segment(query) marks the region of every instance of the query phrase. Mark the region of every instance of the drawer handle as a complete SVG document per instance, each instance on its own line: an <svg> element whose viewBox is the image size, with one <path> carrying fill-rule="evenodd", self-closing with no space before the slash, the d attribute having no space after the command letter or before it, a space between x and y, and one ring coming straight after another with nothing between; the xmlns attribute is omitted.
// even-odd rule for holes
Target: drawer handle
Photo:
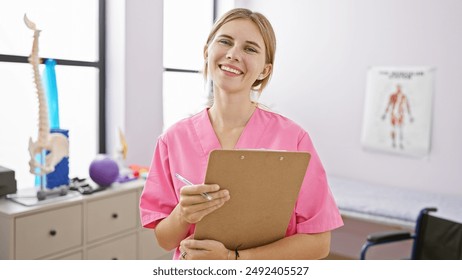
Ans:
<svg viewBox="0 0 462 280"><path fill-rule="evenodd" d="M118 258L117 257L113 257L112 260L118 260Z"/></svg>
<svg viewBox="0 0 462 280"><path fill-rule="evenodd" d="M56 236L57 232L57 231L53 229L49 231L49 234L52 236Z"/></svg>
<svg viewBox="0 0 462 280"><path fill-rule="evenodd" d="M113 213L112 216L112 218L117 219L118 218L118 214L117 213Z"/></svg>

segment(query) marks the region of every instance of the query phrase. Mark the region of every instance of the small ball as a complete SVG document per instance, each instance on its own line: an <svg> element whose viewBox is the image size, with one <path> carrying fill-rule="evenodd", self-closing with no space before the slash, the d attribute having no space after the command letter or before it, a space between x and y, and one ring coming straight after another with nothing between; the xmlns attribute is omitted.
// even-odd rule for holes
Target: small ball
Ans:
<svg viewBox="0 0 462 280"><path fill-rule="evenodd" d="M116 181L119 175L119 168L117 162L112 159L108 157L100 157L92 161L89 168L89 175L92 180L97 184L102 187L106 187L110 185Z"/></svg>

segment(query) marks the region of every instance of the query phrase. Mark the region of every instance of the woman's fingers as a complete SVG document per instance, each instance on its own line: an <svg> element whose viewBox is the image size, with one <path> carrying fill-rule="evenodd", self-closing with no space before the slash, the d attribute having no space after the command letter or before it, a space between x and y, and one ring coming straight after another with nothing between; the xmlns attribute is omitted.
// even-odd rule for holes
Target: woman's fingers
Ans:
<svg viewBox="0 0 462 280"><path fill-rule="evenodd" d="M187 185L181 188L180 190L180 194L183 195L194 195L202 193L210 193L218 191L221 188L216 184L206 184L202 185Z"/></svg>
<svg viewBox="0 0 462 280"><path fill-rule="evenodd" d="M181 196L180 199L180 205L185 208L189 208L193 209L198 210L204 209L214 205L220 202L224 202L230 199L229 192L226 190L220 191L221 193L217 194L209 194L212 196L212 200L205 199L205 198L200 195L188 196Z"/></svg>
<svg viewBox="0 0 462 280"><path fill-rule="evenodd" d="M215 184L208 185L195 185L185 186L181 188L180 193L180 202L183 207L186 207L190 205L198 204L206 202L211 201L229 196L229 192L225 190L220 190L219 186ZM208 199L203 196L206 194L212 199Z"/></svg>
<svg viewBox="0 0 462 280"><path fill-rule="evenodd" d="M221 199L229 197L229 192L226 190L218 190L220 191L211 192L207 192L207 193L211 198L211 200L210 200L206 198L201 194L205 192L203 192L189 193L191 194L181 193L180 196L180 202L182 206L186 206L204 203L209 202L211 202L218 199Z"/></svg>
<svg viewBox="0 0 462 280"><path fill-rule="evenodd" d="M189 223L196 223L200 221L205 216L209 214L222 206L226 201L230 199L229 192L228 190L219 190L219 186L215 184L211 185L195 185L187 186L183 187L180 191L180 202L181 214L184 220ZM202 193L207 193L213 199L209 200L202 196Z"/></svg>
<svg viewBox="0 0 462 280"><path fill-rule="evenodd" d="M227 199L219 199L207 208L197 209L197 211L193 211L189 213L188 212L188 216L192 221L193 219L195 224L196 223L203 219L202 218L211 213L217 209L223 206Z"/></svg>
<svg viewBox="0 0 462 280"><path fill-rule="evenodd" d="M185 258L182 259L228 259L228 254L229 250L225 248L225 246L220 242L213 240L204 240L184 239L180 244L179 248L180 252L184 252Z"/></svg>
<svg viewBox="0 0 462 280"><path fill-rule="evenodd" d="M188 205L185 206L181 205L181 213L185 220L189 223L196 223L203 219L202 218L224 205L224 203L231 197L227 196L222 198L218 198L211 201L207 201L203 203Z"/></svg>

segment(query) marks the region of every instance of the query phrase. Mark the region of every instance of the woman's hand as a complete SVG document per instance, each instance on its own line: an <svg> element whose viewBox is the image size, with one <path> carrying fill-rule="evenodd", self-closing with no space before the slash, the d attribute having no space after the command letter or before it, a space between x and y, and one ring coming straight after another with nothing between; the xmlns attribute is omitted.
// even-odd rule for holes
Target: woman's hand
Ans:
<svg viewBox="0 0 462 280"><path fill-rule="evenodd" d="M180 191L180 200L179 204L180 210L180 214L183 220L190 224L194 224L202 220L202 218L224 205L224 203L230 199L229 192L226 190L220 190L219 186L215 184L211 185L190 185L182 187ZM202 196L202 193L208 193L212 198L210 201Z"/></svg>
<svg viewBox="0 0 462 280"><path fill-rule="evenodd" d="M221 242L213 240L196 240L191 238L187 238L180 242L180 250L181 254L180 259L183 260L226 260L234 255L234 253L227 249Z"/></svg>

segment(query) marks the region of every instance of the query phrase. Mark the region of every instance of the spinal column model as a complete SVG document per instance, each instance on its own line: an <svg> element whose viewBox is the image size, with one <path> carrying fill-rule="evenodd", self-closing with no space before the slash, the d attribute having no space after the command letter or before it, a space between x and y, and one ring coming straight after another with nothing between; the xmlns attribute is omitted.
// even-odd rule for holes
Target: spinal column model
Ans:
<svg viewBox="0 0 462 280"><path fill-rule="evenodd" d="M32 50L28 60L33 68L34 80L36 87L39 105L39 113L38 134L37 141L33 142L31 137L29 143L29 151L31 158L29 162L30 170L31 174L42 175L53 172L56 165L65 157L69 156L69 143L67 137L59 133L50 133L47 103L46 97L43 89L42 82L39 70L40 59L38 53L38 40L41 30L37 30L35 23L31 22L24 14L24 21L28 28L34 31ZM49 151L43 164L38 162L35 157L38 154L42 155L42 151Z"/></svg>

